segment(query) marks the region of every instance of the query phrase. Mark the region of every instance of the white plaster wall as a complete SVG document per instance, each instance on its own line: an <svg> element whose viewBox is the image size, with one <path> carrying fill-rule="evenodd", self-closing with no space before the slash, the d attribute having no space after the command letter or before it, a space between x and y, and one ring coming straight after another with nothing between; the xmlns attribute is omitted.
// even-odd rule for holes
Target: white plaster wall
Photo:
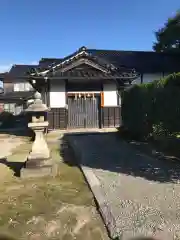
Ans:
<svg viewBox="0 0 180 240"><path fill-rule="evenodd" d="M143 76L143 83L146 83L151 82L155 80L161 80L159 79L167 76L171 73L163 73L165 74L161 73L144 73ZM133 84L140 84L141 82L141 76L140 76L131 83Z"/></svg>
<svg viewBox="0 0 180 240"><path fill-rule="evenodd" d="M54 80L50 82L50 107L53 108L64 108L66 105L66 95L65 82L62 80Z"/></svg>
<svg viewBox="0 0 180 240"><path fill-rule="evenodd" d="M103 84L104 100L104 106L117 106L117 88L115 83L105 83Z"/></svg>
<svg viewBox="0 0 180 240"><path fill-rule="evenodd" d="M146 83L151 82L155 80L161 80L159 79L163 77L163 73L144 73L143 76L143 83Z"/></svg>

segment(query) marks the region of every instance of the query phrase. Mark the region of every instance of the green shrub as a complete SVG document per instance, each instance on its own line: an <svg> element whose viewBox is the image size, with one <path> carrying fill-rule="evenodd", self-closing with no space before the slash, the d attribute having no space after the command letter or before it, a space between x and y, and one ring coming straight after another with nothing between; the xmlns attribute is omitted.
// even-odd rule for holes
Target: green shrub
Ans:
<svg viewBox="0 0 180 240"><path fill-rule="evenodd" d="M133 136L137 136L139 138L148 136L148 135L152 128L152 106L153 98L151 97L154 87L153 83L148 83L150 84L136 85L132 86L132 87L125 91L124 92L122 96L122 119L124 127L128 129L132 134Z"/></svg>
<svg viewBox="0 0 180 240"><path fill-rule="evenodd" d="M154 138L158 139L156 138L160 139L165 138L169 136L170 136L170 134L166 128L165 127L163 123L161 122L158 124L153 124L152 129L152 134L154 137Z"/></svg>
<svg viewBox="0 0 180 240"><path fill-rule="evenodd" d="M154 134L159 134L168 136L180 131L180 73L176 74L172 74L158 81L154 81L150 83L146 84L136 85L124 91L122 95L122 119L124 127L130 131L133 136L141 137L145 138Z"/></svg>

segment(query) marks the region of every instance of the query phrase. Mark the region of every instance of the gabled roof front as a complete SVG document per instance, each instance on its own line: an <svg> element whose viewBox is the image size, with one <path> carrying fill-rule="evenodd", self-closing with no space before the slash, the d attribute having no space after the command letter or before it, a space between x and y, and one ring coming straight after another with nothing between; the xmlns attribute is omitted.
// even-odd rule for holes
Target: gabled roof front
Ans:
<svg viewBox="0 0 180 240"><path fill-rule="evenodd" d="M48 77L55 77L57 76L62 78L65 77L87 77L92 78L90 77L103 78L111 78L111 77L132 80L138 76L138 73L135 72L135 69L129 69L123 66L118 66L103 58L89 53L85 47L83 47L79 49L79 50L72 54L64 58L58 63L53 65L49 65L46 69L44 67L38 66L37 68L31 69L30 75L34 77L41 77L39 76ZM94 72L91 71L91 74L88 70L88 74L85 74L85 72L76 68L78 66L83 65L83 64L91 66L94 70ZM99 72L97 71L95 70L99 70Z"/></svg>
<svg viewBox="0 0 180 240"><path fill-rule="evenodd" d="M86 49L84 48L80 48L79 51L77 51L74 53L62 59L61 60L59 63L55 63L48 66L45 71L39 64L38 68L34 69L37 70L33 73L36 75L36 73L40 75L46 75L49 73L54 72L58 69L62 69L66 67L76 61L76 62L83 59L82 64L86 61L92 62L100 67L101 65L101 70L103 67L105 71L105 68L107 71L111 69L109 68L115 68L114 66L100 58L98 58L95 56L91 56L91 54L87 53Z"/></svg>

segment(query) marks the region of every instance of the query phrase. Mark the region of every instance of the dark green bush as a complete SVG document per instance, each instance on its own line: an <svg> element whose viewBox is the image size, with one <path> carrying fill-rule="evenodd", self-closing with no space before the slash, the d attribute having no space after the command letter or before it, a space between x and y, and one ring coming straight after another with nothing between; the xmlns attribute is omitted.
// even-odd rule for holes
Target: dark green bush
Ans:
<svg viewBox="0 0 180 240"><path fill-rule="evenodd" d="M172 74L165 78L151 83L146 84L136 85L123 92L122 97L122 119L124 127L130 131L133 137L134 136L146 138L154 133L157 134L166 136L171 135L176 132L180 132L180 73L176 74Z"/></svg>
<svg viewBox="0 0 180 240"><path fill-rule="evenodd" d="M153 86L154 85L150 84L143 85L136 85L123 92L122 99L122 116L123 126L130 131L133 137L141 138L148 135L149 131L151 131L152 127L152 107L153 97L152 99L151 94L153 91Z"/></svg>
<svg viewBox="0 0 180 240"><path fill-rule="evenodd" d="M0 113L0 128L13 128L15 124L16 120L15 122L15 117L12 113L4 111Z"/></svg>

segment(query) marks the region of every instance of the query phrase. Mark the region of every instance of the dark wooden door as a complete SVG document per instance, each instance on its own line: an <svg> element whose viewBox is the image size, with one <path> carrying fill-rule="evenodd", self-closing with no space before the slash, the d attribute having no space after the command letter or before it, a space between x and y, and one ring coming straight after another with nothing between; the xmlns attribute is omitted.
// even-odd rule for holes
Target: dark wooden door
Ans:
<svg viewBox="0 0 180 240"><path fill-rule="evenodd" d="M68 128L98 128L99 126L99 98L97 97L91 98L93 97L83 98L85 97L75 99L75 97L68 97Z"/></svg>

